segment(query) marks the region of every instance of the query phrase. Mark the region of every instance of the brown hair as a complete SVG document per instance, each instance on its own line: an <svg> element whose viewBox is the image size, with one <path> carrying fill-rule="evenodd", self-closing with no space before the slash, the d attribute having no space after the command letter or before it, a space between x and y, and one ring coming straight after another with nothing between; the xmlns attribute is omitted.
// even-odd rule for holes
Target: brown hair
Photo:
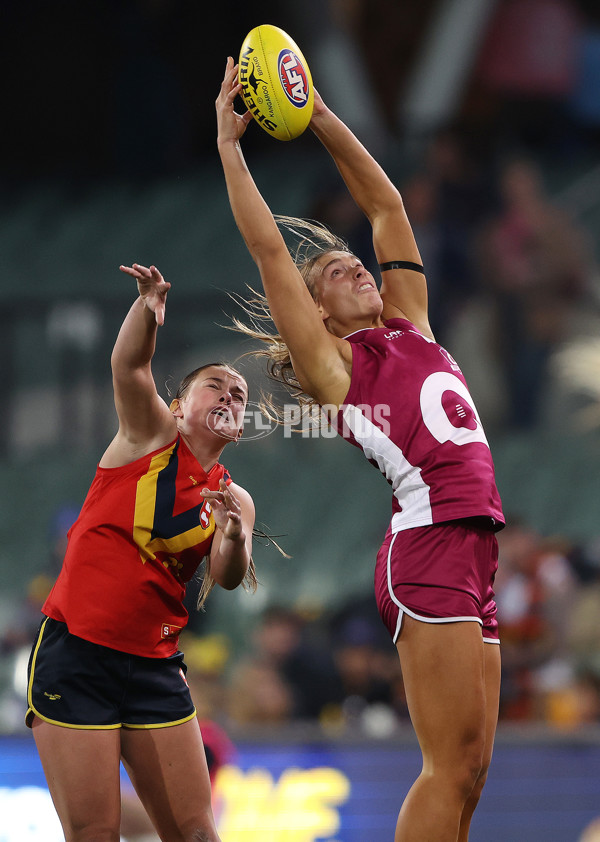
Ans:
<svg viewBox="0 0 600 842"><path fill-rule="evenodd" d="M222 368L240 377L245 380L243 376L239 371L229 364L224 362L211 362L203 365L195 369L184 377L177 388L173 396L167 383L167 391L170 397L174 399L180 399L185 397L193 383L203 370L214 367Z"/></svg>

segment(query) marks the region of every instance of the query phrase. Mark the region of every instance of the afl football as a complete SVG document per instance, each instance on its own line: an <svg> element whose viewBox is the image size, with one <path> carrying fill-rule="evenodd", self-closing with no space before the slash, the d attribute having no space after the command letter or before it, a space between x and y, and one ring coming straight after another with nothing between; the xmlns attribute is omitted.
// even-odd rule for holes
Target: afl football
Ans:
<svg viewBox="0 0 600 842"><path fill-rule="evenodd" d="M239 59L239 80L242 85L241 94L247 108L262 128L269 134L282 141L292 140L303 133L311 119L314 103L314 94L311 74L305 58L297 45L287 33L274 25L264 24L251 29L243 42Z"/></svg>

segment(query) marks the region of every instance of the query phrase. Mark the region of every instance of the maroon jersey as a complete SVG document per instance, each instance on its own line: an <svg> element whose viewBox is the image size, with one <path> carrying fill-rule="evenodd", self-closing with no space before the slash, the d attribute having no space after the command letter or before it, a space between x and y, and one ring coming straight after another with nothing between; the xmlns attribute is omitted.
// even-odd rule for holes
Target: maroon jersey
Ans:
<svg viewBox="0 0 600 842"><path fill-rule="evenodd" d="M369 461L383 473L393 489L393 514L391 526L393 532L468 517L489 517L492 528L500 528L504 522L489 445L460 367L445 349L419 332L413 324L403 319L392 319L382 328L367 328L345 337L352 345L352 372L350 389L336 419L337 431L362 450Z"/></svg>
<svg viewBox="0 0 600 842"><path fill-rule="evenodd" d="M220 478L231 481L224 467L217 462L207 475L179 435L171 444L121 467L98 468L80 514L70 531L65 559L57 581L42 609L45 614L67 624L70 633L86 640L132 654L150 657L168 657L176 652L179 632L187 623L188 615L183 603L186 582L190 580L204 556L209 553L216 527L210 505L200 494L203 487L218 491Z"/></svg>

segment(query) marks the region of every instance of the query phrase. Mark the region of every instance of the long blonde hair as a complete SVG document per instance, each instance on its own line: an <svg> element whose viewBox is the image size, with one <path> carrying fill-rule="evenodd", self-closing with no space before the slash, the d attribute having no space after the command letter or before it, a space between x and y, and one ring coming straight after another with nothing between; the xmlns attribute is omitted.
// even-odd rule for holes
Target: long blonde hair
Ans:
<svg viewBox="0 0 600 842"><path fill-rule="evenodd" d="M233 316L229 328L260 342L263 346L249 352L248 356L266 359L267 376L281 385L297 400L301 408L308 413L314 407L318 405L314 398L303 391L293 368L289 348L275 328L266 296L248 285L249 297L230 292L230 296L243 311L247 321ZM313 271L315 264L322 256L332 252L342 251L351 254L348 244L324 225L313 220L281 215L274 215L275 222L289 235L288 246L290 254L312 297L316 300L316 286ZM273 395L263 390L261 396L261 410L273 421L283 424L284 416ZM295 240L295 245L289 245L289 239Z"/></svg>

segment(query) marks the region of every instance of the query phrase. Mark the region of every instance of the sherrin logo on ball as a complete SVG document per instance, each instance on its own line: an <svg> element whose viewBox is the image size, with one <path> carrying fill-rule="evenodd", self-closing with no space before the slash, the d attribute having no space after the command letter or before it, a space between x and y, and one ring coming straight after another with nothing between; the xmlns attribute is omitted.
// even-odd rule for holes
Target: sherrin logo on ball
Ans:
<svg viewBox="0 0 600 842"><path fill-rule="evenodd" d="M286 141L298 137L307 127L312 115L314 103L314 94L311 75L306 61L299 48L288 34L276 26L265 24L254 28L247 35L242 45L239 61L239 80L242 85L241 94L247 108L262 128L277 139Z"/></svg>

